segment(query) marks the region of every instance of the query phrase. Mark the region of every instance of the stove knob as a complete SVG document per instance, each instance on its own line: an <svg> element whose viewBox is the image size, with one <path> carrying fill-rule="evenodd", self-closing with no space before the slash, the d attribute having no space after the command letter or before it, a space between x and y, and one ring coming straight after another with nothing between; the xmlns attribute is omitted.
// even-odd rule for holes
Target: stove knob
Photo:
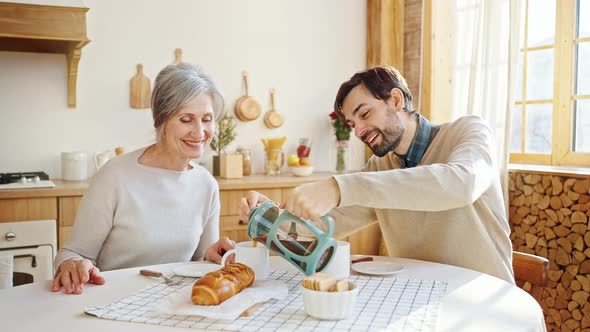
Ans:
<svg viewBox="0 0 590 332"><path fill-rule="evenodd" d="M35 176L33 179L34 184L35 183L39 183L41 181L39 176Z"/></svg>
<svg viewBox="0 0 590 332"><path fill-rule="evenodd" d="M16 238L16 234L13 232L9 232L5 234L5 240L8 241L14 241Z"/></svg>
<svg viewBox="0 0 590 332"><path fill-rule="evenodd" d="M25 184L23 183L27 183L27 178L23 176L24 177L21 177L19 182Z"/></svg>

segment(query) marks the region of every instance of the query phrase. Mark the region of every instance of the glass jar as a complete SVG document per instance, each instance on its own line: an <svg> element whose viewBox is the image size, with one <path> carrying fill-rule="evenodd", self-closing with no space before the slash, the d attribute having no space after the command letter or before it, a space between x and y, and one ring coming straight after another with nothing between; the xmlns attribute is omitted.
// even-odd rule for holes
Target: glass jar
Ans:
<svg viewBox="0 0 590 332"><path fill-rule="evenodd" d="M243 176L247 176L251 175L252 171L252 154L250 149L242 149L241 152L243 159Z"/></svg>

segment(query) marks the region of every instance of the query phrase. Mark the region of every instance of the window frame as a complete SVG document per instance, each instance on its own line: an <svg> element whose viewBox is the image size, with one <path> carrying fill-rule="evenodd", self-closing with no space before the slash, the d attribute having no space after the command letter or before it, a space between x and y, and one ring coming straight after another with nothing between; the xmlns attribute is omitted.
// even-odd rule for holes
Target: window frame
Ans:
<svg viewBox="0 0 590 332"><path fill-rule="evenodd" d="M578 152L573 151L574 123L574 104L576 100L585 100L590 99L590 95L578 95L574 89L574 81L576 73L574 71L574 51L577 44L584 42L590 42L590 37L578 38L575 33L578 16L576 12L576 8L579 0L556 0L556 27L554 44L531 47L528 47L528 7L531 0L526 0L524 18L525 22L524 29L524 47L520 49L523 60L522 83L522 98L513 104L520 105L522 122L521 135L521 153L510 152L510 162L551 165L569 165L590 166L590 153ZM554 48L553 99L537 100L526 100L527 60L527 52L544 49ZM550 154L525 153L526 133L526 105L541 103L551 103L553 107L552 114L552 141Z"/></svg>

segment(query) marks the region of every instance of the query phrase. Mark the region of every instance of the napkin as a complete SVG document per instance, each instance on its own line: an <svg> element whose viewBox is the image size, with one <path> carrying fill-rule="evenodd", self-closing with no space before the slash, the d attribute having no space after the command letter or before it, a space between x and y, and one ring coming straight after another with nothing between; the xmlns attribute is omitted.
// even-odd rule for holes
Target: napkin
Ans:
<svg viewBox="0 0 590 332"><path fill-rule="evenodd" d="M200 316L214 319L233 320L239 317L242 313L253 305L264 302L272 298L280 300L284 298L288 295L288 288L286 284L280 281L274 280L256 280L253 284L234 296L216 306L205 306L193 304L191 300L192 288L192 284L182 288L159 301L152 308L153 311L167 314Z"/></svg>

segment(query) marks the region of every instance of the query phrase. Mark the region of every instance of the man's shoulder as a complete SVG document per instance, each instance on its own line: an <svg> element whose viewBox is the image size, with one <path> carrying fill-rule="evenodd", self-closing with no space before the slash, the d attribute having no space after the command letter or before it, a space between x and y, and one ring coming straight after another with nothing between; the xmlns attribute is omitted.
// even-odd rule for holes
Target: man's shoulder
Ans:
<svg viewBox="0 0 590 332"><path fill-rule="evenodd" d="M479 126L483 126L481 125L488 127L487 122L482 118L478 116L474 115L465 115L467 116L462 116L457 119L453 121L448 123L449 126L456 127L464 127Z"/></svg>
<svg viewBox="0 0 590 332"><path fill-rule="evenodd" d="M465 133L477 131L482 133L482 134L491 132L491 129L486 121L482 118L478 116L472 115L465 115L467 116L462 116L455 120L451 122L446 123L441 126L446 134L457 135L461 136L465 134Z"/></svg>

